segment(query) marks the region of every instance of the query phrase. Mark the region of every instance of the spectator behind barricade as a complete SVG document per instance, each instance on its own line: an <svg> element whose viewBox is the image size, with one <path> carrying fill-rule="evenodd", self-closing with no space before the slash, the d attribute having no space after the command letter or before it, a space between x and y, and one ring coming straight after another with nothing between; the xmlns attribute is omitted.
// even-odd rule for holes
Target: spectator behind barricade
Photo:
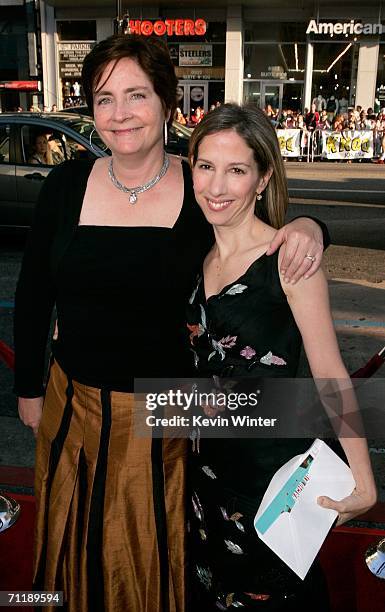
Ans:
<svg viewBox="0 0 385 612"><path fill-rule="evenodd" d="M316 111L316 107L314 103L311 106L311 111L306 114L305 119L305 123L308 130L311 131L315 130L318 124L320 117L318 111Z"/></svg>
<svg viewBox="0 0 385 612"><path fill-rule="evenodd" d="M335 118L333 122L333 130L339 132L340 132L344 130L346 126L346 122L344 116L340 114L338 114Z"/></svg>
<svg viewBox="0 0 385 612"><path fill-rule="evenodd" d="M371 160L375 163L380 164L385 164L385 108L382 108L377 116L375 132L376 145L377 151L380 150L380 155L379 159Z"/></svg>
<svg viewBox="0 0 385 612"><path fill-rule="evenodd" d="M178 106L175 111L174 119L179 123L182 125L186 125L186 120L180 108Z"/></svg>
<svg viewBox="0 0 385 612"><path fill-rule="evenodd" d="M191 120L194 126L200 123L201 120L203 119L204 113L203 109L199 106L195 109L195 110L194 114L191 116Z"/></svg>
<svg viewBox="0 0 385 612"><path fill-rule="evenodd" d="M332 123L335 117L338 110L338 102L334 95L332 95L328 98L326 108L329 122Z"/></svg>
<svg viewBox="0 0 385 612"><path fill-rule="evenodd" d="M48 139L46 134L36 134L33 148L33 152L31 156L28 160L28 164L41 165L53 165L52 153L48 143Z"/></svg>
<svg viewBox="0 0 385 612"><path fill-rule="evenodd" d="M370 129L374 130L376 127L377 117L375 113L374 112L372 107L369 107L367 111L367 119L370 123Z"/></svg>
<svg viewBox="0 0 385 612"><path fill-rule="evenodd" d="M359 130L370 130L372 127L372 121L367 118L367 114L365 110L360 111L360 118L357 126Z"/></svg>
<svg viewBox="0 0 385 612"><path fill-rule="evenodd" d="M322 112L321 110L320 118L318 123L317 128L321 130L325 130L330 129L331 125L329 121L328 120L327 112L328 111L324 110Z"/></svg>
<svg viewBox="0 0 385 612"><path fill-rule="evenodd" d="M273 126L276 128L278 127L278 118L279 112L274 110L270 104L266 104L264 111L267 116L270 120Z"/></svg>
<svg viewBox="0 0 385 612"><path fill-rule="evenodd" d="M299 158L298 156L298 161L302 161L302 154L304 153L308 145L308 134L303 114L299 114L296 118L296 127L301 130L300 147L301 145L301 155Z"/></svg>
<svg viewBox="0 0 385 612"><path fill-rule="evenodd" d="M287 112L284 108L278 118L277 126L276 127L280 129L284 129L286 128Z"/></svg>
<svg viewBox="0 0 385 612"><path fill-rule="evenodd" d="M287 115L286 119L285 126L287 129L292 129L297 127L297 119L293 111L291 110L287 110Z"/></svg>
<svg viewBox="0 0 385 612"><path fill-rule="evenodd" d="M350 130L354 130L357 129L357 120L355 112L353 110L349 110L348 113L348 117L346 121L346 128Z"/></svg>

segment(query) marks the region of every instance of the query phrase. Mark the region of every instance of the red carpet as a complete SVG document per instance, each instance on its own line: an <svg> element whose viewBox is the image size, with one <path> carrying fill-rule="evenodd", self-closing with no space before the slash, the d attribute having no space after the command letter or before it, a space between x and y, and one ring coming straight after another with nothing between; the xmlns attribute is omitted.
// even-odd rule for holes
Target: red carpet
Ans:
<svg viewBox="0 0 385 612"><path fill-rule="evenodd" d="M35 504L34 497L14 493L9 494L21 504L21 512L18 521L10 528L0 534L0 590L31 590L32 584L32 558L33 536L35 513ZM1 611L14 611L16 607L0 607ZM30 607L19 607L18 605L17 609L31 612L34 609Z"/></svg>
<svg viewBox="0 0 385 612"><path fill-rule="evenodd" d="M324 544L321 555L321 562L326 574L333 605L333 612L382 612L385 608L385 581L374 577L367 568L364 559L364 553L369 546L385 537L385 529L352 528L340 527L332 531ZM32 581L32 562L33 528L35 513L34 497L12 493L12 497L18 500L21 505L21 514L17 524L0 534L0 590L30 590ZM5 468L0 469L0 483L29 485L31 479L31 471L11 467L6 475ZM361 519L384 524L385 512L385 504L377 504L377 506ZM23 475L23 482L9 482ZM13 608L4 607L0 610L12 612ZM31 612L31 607L23 607L19 609Z"/></svg>

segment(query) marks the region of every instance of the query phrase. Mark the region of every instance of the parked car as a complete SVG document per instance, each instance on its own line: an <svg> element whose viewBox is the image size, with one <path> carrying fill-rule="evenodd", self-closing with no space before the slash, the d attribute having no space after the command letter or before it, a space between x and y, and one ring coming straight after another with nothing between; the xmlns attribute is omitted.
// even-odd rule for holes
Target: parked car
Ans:
<svg viewBox="0 0 385 612"><path fill-rule="evenodd" d="M8 113L0 114L0 227L29 227L32 221L34 208L43 182L53 167L69 159L95 159L109 154L95 131L92 135L92 147L90 139L94 126L90 117L79 113L57 112L59 113ZM167 150L171 153L187 156L190 131L172 126Z"/></svg>

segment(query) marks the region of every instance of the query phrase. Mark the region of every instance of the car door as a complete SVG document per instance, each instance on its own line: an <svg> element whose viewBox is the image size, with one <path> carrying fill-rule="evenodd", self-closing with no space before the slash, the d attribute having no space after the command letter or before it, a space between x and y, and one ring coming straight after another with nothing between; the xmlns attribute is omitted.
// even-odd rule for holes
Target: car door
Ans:
<svg viewBox="0 0 385 612"><path fill-rule="evenodd" d="M17 202L16 185L16 176L14 152L14 143L13 134L14 130L10 123L1 121L0 126L0 226L6 226L11 224L13 212Z"/></svg>
<svg viewBox="0 0 385 612"><path fill-rule="evenodd" d="M35 120L30 122L20 123L17 152L16 176L17 204L14 216L16 225L30 226L33 218L33 213L43 182L53 167L67 160L96 158L96 155L81 142L82 138L76 138L76 132L60 125L54 127L50 124ZM45 152L42 156L38 146L42 139L47 142Z"/></svg>
<svg viewBox="0 0 385 612"><path fill-rule="evenodd" d="M52 158L47 162L43 158L39 158L38 152L36 152L35 145L37 139L48 134L49 130L43 126L35 124L21 124L17 125L19 129L16 150L17 159L16 168L16 181L17 203L13 212L13 225L18 226L30 226L32 222L34 209L36 203L43 183L54 165Z"/></svg>

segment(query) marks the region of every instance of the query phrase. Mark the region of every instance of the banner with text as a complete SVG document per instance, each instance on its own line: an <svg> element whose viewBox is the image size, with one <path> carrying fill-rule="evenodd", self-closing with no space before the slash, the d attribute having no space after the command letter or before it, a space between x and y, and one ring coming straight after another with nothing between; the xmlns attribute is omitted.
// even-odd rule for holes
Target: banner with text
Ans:
<svg viewBox="0 0 385 612"><path fill-rule="evenodd" d="M299 157L301 154L301 129L277 129L277 135L282 156L285 157Z"/></svg>
<svg viewBox="0 0 385 612"><path fill-rule="evenodd" d="M208 44L193 44L189 45L181 44L179 46L179 66L212 66L212 45Z"/></svg>
<svg viewBox="0 0 385 612"><path fill-rule="evenodd" d="M322 157L329 159L352 159L373 158L373 132L370 130L344 130L341 132L334 132L326 131L322 132Z"/></svg>

